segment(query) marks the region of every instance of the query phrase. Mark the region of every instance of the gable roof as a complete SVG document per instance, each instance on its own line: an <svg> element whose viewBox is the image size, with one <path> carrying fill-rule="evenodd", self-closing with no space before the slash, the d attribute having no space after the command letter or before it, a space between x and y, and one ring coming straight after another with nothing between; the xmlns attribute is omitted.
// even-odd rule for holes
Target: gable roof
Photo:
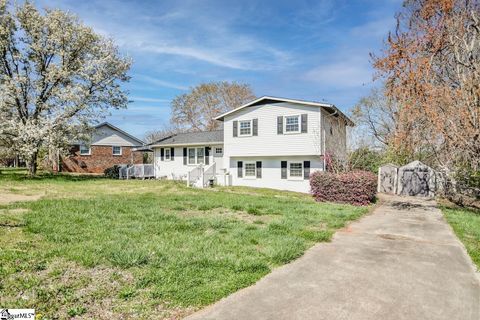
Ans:
<svg viewBox="0 0 480 320"><path fill-rule="evenodd" d="M333 104L325 103L303 100L283 98L268 96L263 96L237 108L222 114L216 117L215 120L223 121L225 116L232 114L245 108L260 105L272 103L286 102L289 103L306 105L319 107L323 108L331 113L331 114L340 116L340 117L344 118L348 125L352 126L356 125L352 121Z"/></svg>
<svg viewBox="0 0 480 320"><path fill-rule="evenodd" d="M159 140L148 145L154 147L158 146L179 145L195 145L206 144L223 143L224 137L223 130L219 130L215 131L191 132L183 133L179 133Z"/></svg>
<svg viewBox="0 0 480 320"><path fill-rule="evenodd" d="M121 129L115 126L108 122L104 122L99 124L94 127L96 129L98 129L103 126L107 126L114 130L119 132L134 140L140 144L138 145L145 145L145 142L137 138Z"/></svg>

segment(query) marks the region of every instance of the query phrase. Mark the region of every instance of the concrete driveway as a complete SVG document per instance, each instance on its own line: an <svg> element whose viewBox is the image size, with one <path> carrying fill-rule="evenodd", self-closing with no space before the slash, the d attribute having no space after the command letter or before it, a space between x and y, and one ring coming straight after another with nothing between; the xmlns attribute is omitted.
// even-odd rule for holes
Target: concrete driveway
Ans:
<svg viewBox="0 0 480 320"><path fill-rule="evenodd" d="M337 232L332 242L319 244L308 250L304 256L290 264L275 270L254 285L242 290L191 316L186 319L336 319L380 319L414 319L480 320L480 283L473 265L462 244L456 237L433 200L389 196L383 198L384 203L371 214L352 224L344 230Z"/></svg>

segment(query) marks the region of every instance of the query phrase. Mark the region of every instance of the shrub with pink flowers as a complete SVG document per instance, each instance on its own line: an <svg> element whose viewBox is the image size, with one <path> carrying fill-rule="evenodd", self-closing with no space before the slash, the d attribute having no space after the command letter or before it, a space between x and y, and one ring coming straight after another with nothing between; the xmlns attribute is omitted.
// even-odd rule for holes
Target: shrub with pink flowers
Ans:
<svg viewBox="0 0 480 320"><path fill-rule="evenodd" d="M332 202L345 203L362 206L363 205L368 205L374 201L377 189L377 176L369 171L356 171L344 172L340 173L322 172L315 172L311 175L310 180L311 191L316 201L323 202Z"/></svg>

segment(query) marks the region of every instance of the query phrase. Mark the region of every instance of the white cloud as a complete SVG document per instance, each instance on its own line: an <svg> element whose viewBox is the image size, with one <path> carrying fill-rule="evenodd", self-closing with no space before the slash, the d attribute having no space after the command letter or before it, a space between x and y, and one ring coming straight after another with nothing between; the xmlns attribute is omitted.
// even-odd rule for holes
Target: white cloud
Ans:
<svg viewBox="0 0 480 320"><path fill-rule="evenodd" d="M135 102L156 102L160 103L169 102L171 101L168 99L160 99L156 98L144 97L133 96L129 98Z"/></svg>
<svg viewBox="0 0 480 320"><path fill-rule="evenodd" d="M349 88L362 86L372 82L372 77L373 71L368 61L368 55L363 59L356 57L348 57L342 60L335 60L334 62L323 64L308 71L304 76L305 80L315 82L315 83L329 87L349 87Z"/></svg>
<svg viewBox="0 0 480 320"><path fill-rule="evenodd" d="M157 86L163 87L176 89L185 91L188 90L188 86L181 85L167 81L159 79L150 76L138 74L135 77L137 80L149 83L154 85Z"/></svg>

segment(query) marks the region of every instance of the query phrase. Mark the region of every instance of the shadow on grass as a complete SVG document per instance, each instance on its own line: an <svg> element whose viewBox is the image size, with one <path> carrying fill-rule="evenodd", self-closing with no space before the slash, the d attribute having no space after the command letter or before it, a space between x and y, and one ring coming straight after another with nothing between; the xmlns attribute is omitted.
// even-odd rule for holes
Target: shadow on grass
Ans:
<svg viewBox="0 0 480 320"><path fill-rule="evenodd" d="M45 180L66 181L82 181L93 180L108 179L104 176L90 175L77 175L60 173L40 172L33 176L29 176L27 169L19 168L0 168L0 180L9 181L40 181Z"/></svg>

